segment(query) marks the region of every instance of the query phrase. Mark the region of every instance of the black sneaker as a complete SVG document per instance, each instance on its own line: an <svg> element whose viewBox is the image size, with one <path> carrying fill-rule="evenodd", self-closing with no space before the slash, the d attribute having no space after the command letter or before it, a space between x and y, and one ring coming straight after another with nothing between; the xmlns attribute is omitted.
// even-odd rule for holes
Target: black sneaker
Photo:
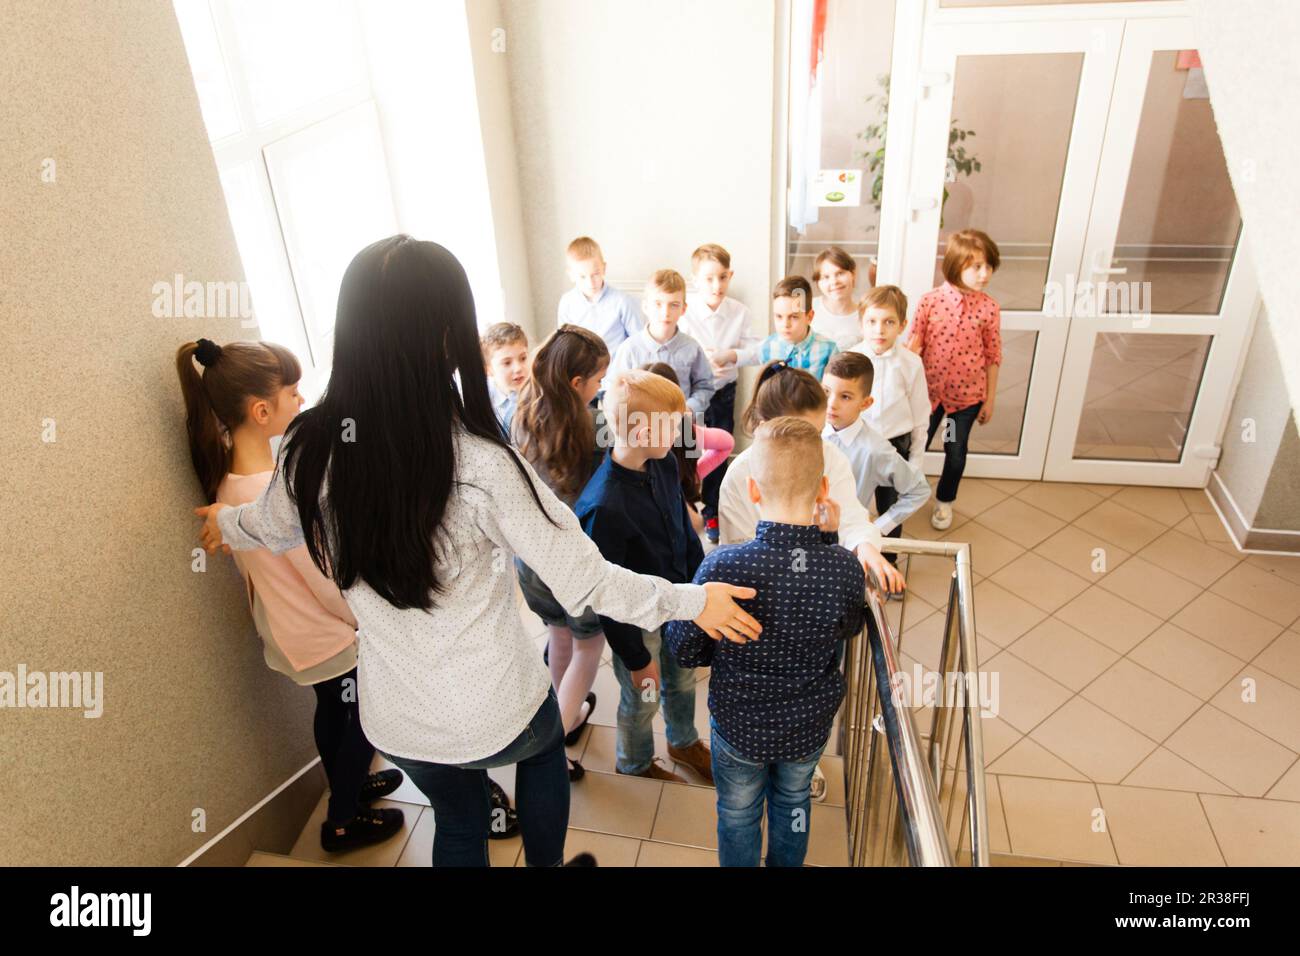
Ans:
<svg viewBox="0 0 1300 956"><path fill-rule="evenodd" d="M598 864L594 856L588 852L583 852L578 854L567 862L562 865L566 867L597 867Z"/></svg>
<svg viewBox="0 0 1300 956"><path fill-rule="evenodd" d="M570 758L567 760L568 766L568 774L570 782L576 782L582 779L585 775L585 768L577 761Z"/></svg>
<svg viewBox="0 0 1300 956"><path fill-rule="evenodd" d="M404 777L400 770L390 769L370 774L363 783L359 793L359 801L368 803L386 796L396 791L403 781Z"/></svg>
<svg viewBox="0 0 1300 956"><path fill-rule="evenodd" d="M565 746L575 746L581 737L582 731L589 721L594 711L597 699L595 692L589 692L586 696L585 701L588 705L588 709L587 713L579 724L565 736L564 740Z"/></svg>
<svg viewBox="0 0 1300 956"><path fill-rule="evenodd" d="M518 834L519 830L517 811L510 806L508 795L501 786L489 778L490 795L492 806L490 827L488 838L492 840L503 840L512 838Z"/></svg>
<svg viewBox="0 0 1300 956"><path fill-rule="evenodd" d="M401 830L404 823L404 814L401 809L391 808L363 809L350 821L342 825L333 825L326 821L321 825L321 846L326 852L337 853L383 842Z"/></svg>

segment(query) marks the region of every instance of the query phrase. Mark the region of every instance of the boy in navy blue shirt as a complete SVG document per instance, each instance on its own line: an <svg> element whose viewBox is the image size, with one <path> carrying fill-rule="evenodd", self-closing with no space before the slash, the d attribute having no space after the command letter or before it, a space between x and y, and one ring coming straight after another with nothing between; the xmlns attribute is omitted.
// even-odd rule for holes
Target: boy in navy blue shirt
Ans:
<svg viewBox="0 0 1300 956"><path fill-rule="evenodd" d="M846 688L838 663L839 642L856 634L864 624L865 584L863 568L850 552L837 546L838 506L829 501L820 434L813 424L791 416L767 420L755 433L748 493L761 515L754 541L714 551L700 566L694 583L720 580L757 589L757 597L742 603L763 626L761 638L750 643L715 642L691 622L675 621L665 625L665 638L678 663L687 667L710 666L709 699L714 779L717 792L719 863L724 866L758 866L761 848L760 826L766 799L768 820L768 866L801 866L807 853L811 780ZM819 508L825 515L819 523L814 517Z"/></svg>
<svg viewBox="0 0 1300 956"><path fill-rule="evenodd" d="M655 575L677 584L689 583L703 559L703 549L689 519L672 447L680 434L682 413L687 409L682 391L669 380L644 370L610 372L602 405L613 446L576 501L574 509L587 535L595 542L606 560L639 573ZM617 719L616 772L685 783L685 779L655 763L652 721L658 707L661 688L669 756L712 781L712 759L695 726L695 672L679 665L663 647L660 631L650 632L601 616L604 632L614 653L613 668L621 688Z"/></svg>

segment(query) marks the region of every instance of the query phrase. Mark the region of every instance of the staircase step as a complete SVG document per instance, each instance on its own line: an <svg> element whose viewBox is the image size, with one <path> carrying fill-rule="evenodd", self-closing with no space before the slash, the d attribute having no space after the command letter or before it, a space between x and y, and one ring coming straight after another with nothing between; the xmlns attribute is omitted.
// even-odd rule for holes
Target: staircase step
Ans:
<svg viewBox="0 0 1300 956"><path fill-rule="evenodd" d="M279 854L260 851L255 851L248 859L244 865L248 867L333 867L337 864L298 859Z"/></svg>

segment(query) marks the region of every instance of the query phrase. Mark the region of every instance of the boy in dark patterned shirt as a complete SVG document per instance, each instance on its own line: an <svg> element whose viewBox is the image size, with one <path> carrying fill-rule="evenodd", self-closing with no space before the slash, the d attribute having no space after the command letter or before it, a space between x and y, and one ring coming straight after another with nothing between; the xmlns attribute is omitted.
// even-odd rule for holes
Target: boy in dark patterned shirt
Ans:
<svg viewBox="0 0 1300 956"><path fill-rule="evenodd" d="M837 546L838 506L829 501L818 428L800 418L780 417L767 421L755 431L748 491L761 516L754 541L713 551L698 569L694 582L721 581L757 588L757 597L741 603L764 625L761 638L749 643L715 642L691 622L675 621L665 626L665 638L678 663L687 667L710 666L709 691L713 775L717 792L719 859L722 866L758 866L761 849L760 825L766 800L769 826L767 866L801 866L807 851L810 809L810 783L844 693L844 678L838 666L839 642L857 633L864 623L865 575L853 554ZM829 515L819 523L814 516L819 508Z"/></svg>

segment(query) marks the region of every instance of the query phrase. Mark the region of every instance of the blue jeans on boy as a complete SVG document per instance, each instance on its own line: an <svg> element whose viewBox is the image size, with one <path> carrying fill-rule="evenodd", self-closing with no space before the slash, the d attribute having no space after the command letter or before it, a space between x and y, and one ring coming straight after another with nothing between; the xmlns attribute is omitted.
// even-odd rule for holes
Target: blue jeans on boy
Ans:
<svg viewBox="0 0 1300 956"><path fill-rule="evenodd" d="M435 827L432 854L432 866L488 867L488 834L495 824L486 769L516 764L516 805L527 866L561 866L569 815L570 792L567 761L563 744L564 730L554 689L516 739L493 756L460 765L443 765L387 754L383 755L404 772L429 800L434 813Z"/></svg>
<svg viewBox="0 0 1300 956"><path fill-rule="evenodd" d="M723 866L759 866L762 840L761 829L765 801L768 819L767 867L802 867L807 852L811 811L810 785L814 771L826 746L826 741L812 754L795 761L764 762L752 760L732 748L719 733L715 722L710 718L712 767L717 796L718 840L719 864Z"/></svg>
<svg viewBox="0 0 1300 956"><path fill-rule="evenodd" d="M653 718L659 707L659 700L633 684L631 674L616 654L613 659L613 669L621 689L617 714L616 765L619 772L626 774L641 774L650 768L654 757ZM643 631L643 638L646 649L659 665L662 699L667 738L670 745L679 749L689 748L700 739L695 723L695 669L679 666L665 646L660 631Z"/></svg>

